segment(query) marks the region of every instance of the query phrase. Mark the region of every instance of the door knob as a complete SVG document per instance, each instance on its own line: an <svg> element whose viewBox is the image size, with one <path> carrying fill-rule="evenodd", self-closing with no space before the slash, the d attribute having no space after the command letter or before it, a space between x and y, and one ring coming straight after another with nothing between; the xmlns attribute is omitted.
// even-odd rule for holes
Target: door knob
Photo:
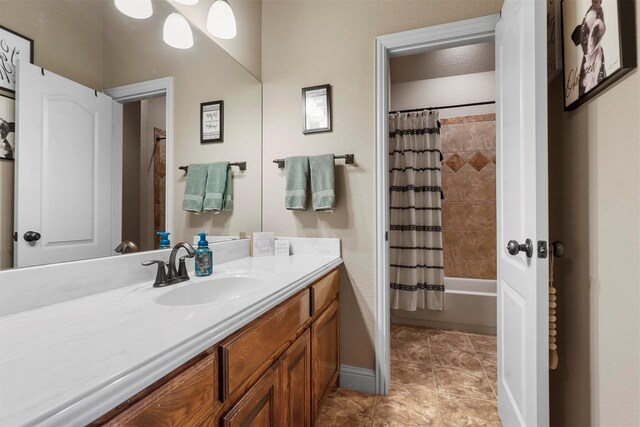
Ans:
<svg viewBox="0 0 640 427"><path fill-rule="evenodd" d="M37 232L33 231L27 231L23 236L24 240L31 243L31 242L35 242L41 239L41 234Z"/></svg>
<svg viewBox="0 0 640 427"><path fill-rule="evenodd" d="M533 254L533 245L531 239L526 239L525 244L520 244L515 240L509 240L507 247L507 251L512 255L517 255L520 251L525 252L528 258L531 258Z"/></svg>

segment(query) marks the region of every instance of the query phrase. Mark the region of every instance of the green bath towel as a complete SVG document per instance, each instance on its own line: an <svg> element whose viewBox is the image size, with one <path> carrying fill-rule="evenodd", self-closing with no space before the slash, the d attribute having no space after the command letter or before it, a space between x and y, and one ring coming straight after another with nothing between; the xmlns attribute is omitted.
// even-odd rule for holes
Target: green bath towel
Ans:
<svg viewBox="0 0 640 427"><path fill-rule="evenodd" d="M333 154L324 154L326 155L313 156L309 157L309 161L311 174L311 180L312 202L314 211L326 211L333 210L335 206L335 178L334 173L335 163Z"/></svg>
<svg viewBox="0 0 640 427"><path fill-rule="evenodd" d="M205 192L205 185L207 177L207 164L191 164L188 169L185 193L183 201L183 210L198 213L202 212Z"/></svg>
<svg viewBox="0 0 640 427"><path fill-rule="evenodd" d="M231 212L233 209L233 175L232 168L228 166L227 171L226 180L224 193L223 198L223 205L222 210L225 212Z"/></svg>
<svg viewBox="0 0 640 427"><path fill-rule="evenodd" d="M285 208L289 210L306 210L307 187L307 183L309 171L309 158L306 156L298 156L296 157L289 157L285 159L286 188L285 199Z"/></svg>
<svg viewBox="0 0 640 427"><path fill-rule="evenodd" d="M203 211L211 211L215 213L218 213L223 210L225 189L228 175L229 162L218 162L208 164L207 167L208 171L206 180L205 193L203 205Z"/></svg>

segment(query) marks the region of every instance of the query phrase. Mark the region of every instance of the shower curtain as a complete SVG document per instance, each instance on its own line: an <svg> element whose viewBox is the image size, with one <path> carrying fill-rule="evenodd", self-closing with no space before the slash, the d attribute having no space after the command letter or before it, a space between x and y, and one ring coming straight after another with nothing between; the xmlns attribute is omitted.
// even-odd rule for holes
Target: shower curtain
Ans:
<svg viewBox="0 0 640 427"><path fill-rule="evenodd" d="M391 308L412 311L421 308L436 310L444 310L444 275L442 241L441 202L441 153L437 111L426 111L418 113L405 113L389 114L390 177L390 225L389 238L391 267L390 265Z"/></svg>

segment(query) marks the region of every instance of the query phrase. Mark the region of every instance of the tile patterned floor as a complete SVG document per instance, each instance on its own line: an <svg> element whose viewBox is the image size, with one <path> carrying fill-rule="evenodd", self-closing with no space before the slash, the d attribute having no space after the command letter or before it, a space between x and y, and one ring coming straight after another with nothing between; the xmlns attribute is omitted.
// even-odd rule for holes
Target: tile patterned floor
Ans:
<svg viewBox="0 0 640 427"><path fill-rule="evenodd" d="M390 427L433 426L501 426L497 410L496 385L496 336L491 336L400 325L391 325L391 390L388 396L368 395L344 389L338 389L328 397L319 414L315 427L344 426Z"/></svg>

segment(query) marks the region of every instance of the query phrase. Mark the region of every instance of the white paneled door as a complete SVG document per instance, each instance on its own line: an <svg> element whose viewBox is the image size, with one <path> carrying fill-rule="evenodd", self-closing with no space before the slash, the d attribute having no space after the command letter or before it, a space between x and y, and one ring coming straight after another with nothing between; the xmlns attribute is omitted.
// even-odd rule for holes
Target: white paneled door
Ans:
<svg viewBox="0 0 640 427"><path fill-rule="evenodd" d="M23 61L19 63L16 96L17 103L16 128L16 189L15 228L17 235L15 246L15 266L20 267L113 255L114 242L119 240L120 224L114 224L114 202L121 190L113 187L116 157L113 134L113 113L114 103L110 97Z"/></svg>
<svg viewBox="0 0 640 427"><path fill-rule="evenodd" d="M546 27L546 2L529 0L505 0L500 19L496 27L497 146L498 166L497 174L498 306L498 393L500 415L504 426L544 426L549 424L548 357L548 261L544 247L539 251L538 244L546 244L548 237L547 118Z"/></svg>

